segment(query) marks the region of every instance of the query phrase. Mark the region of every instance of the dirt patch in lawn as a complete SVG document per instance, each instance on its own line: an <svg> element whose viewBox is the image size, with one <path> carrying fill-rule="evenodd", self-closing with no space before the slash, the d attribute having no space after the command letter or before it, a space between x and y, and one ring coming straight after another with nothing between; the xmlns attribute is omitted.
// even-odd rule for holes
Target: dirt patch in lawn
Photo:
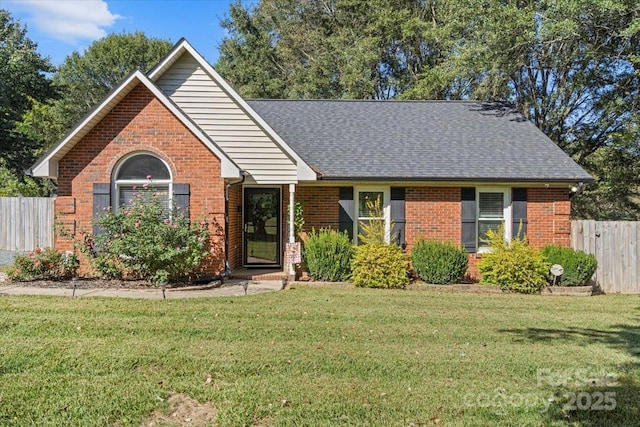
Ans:
<svg viewBox="0 0 640 427"><path fill-rule="evenodd" d="M171 426L180 426L201 427L215 425L216 412L210 402L200 403L185 394L175 394L168 399L169 409L169 413L167 414L156 411L148 419L143 422L142 427Z"/></svg>

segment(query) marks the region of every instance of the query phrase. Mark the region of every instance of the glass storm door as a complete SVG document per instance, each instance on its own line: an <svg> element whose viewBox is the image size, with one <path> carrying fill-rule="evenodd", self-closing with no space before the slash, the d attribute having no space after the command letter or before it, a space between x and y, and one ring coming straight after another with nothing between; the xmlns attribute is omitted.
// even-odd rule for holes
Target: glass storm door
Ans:
<svg viewBox="0 0 640 427"><path fill-rule="evenodd" d="M281 232L280 228L281 206L279 188L244 188L244 264L248 266L280 266Z"/></svg>

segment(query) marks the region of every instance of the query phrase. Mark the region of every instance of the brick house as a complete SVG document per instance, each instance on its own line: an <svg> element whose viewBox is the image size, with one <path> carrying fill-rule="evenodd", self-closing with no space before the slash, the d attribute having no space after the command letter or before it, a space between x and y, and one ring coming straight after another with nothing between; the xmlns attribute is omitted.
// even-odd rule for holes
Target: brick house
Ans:
<svg viewBox="0 0 640 427"><path fill-rule="evenodd" d="M56 218L72 231L91 230L93 216L109 206L116 208L126 202L134 186L145 182L150 174L154 186L165 190L168 199L189 210L192 219L205 217L212 220L215 254L208 264L208 273L257 267L290 272L292 267L284 264L285 243L294 240L289 204L299 201L304 205L305 229L328 227L347 231L357 244L358 221L371 219L363 201L380 197L390 234L409 249L419 237L452 241L464 245L470 253L470 275L475 275L475 261L484 249L482 237L486 231L505 223L505 239L511 239L520 226L535 247L551 243L569 245L570 224L570 195L592 178L531 123L505 105L479 102L423 101L243 100L184 39L149 73L134 72L31 168L34 176L57 178ZM59 235L55 247L67 249L72 243Z"/></svg>

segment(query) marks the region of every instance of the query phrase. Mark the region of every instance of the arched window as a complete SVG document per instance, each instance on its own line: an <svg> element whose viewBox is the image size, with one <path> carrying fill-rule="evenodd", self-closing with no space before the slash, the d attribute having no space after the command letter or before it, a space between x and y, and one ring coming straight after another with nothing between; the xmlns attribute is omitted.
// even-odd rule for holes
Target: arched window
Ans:
<svg viewBox="0 0 640 427"><path fill-rule="evenodd" d="M115 191L114 194L115 199L114 204L115 208L130 204L135 194L141 192L149 191L155 193L169 207L172 183L170 171L168 167L163 160L152 154L146 153L138 153L125 158L118 167L114 176Z"/></svg>

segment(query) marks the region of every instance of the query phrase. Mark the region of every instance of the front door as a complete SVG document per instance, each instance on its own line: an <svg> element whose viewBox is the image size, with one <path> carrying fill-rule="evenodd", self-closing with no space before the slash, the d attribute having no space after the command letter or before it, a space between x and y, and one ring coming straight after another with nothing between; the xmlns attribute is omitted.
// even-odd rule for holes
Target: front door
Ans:
<svg viewBox="0 0 640 427"><path fill-rule="evenodd" d="M280 188L244 188L244 265L249 266L270 266L277 267L281 265L280 257L281 237L280 221L281 217L281 205Z"/></svg>

